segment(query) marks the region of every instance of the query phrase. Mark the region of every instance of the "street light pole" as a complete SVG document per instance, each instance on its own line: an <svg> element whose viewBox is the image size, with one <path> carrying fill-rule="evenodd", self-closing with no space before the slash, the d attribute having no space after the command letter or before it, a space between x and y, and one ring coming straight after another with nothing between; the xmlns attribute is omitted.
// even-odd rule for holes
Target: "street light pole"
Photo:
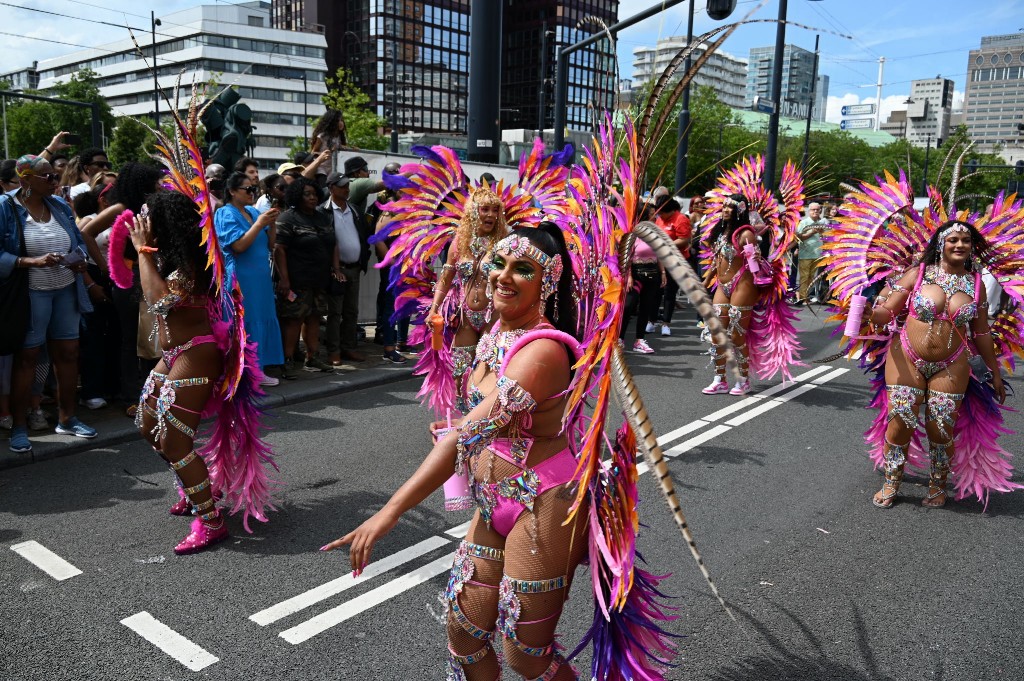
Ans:
<svg viewBox="0 0 1024 681"><path fill-rule="evenodd" d="M540 77L538 127L538 135L543 141L543 133L545 128L546 90L547 66L547 40L548 26L547 21L542 22L541 45L541 54Z"/></svg>
<svg viewBox="0 0 1024 681"><path fill-rule="evenodd" d="M814 58L812 70L812 76L810 96L806 122L804 149L801 168L801 172L805 174L807 168L809 157L809 138L813 113L816 97L816 87L819 53L819 45L820 35L816 35L815 42Z"/></svg>
<svg viewBox="0 0 1024 681"><path fill-rule="evenodd" d="M678 136L679 142L677 146L675 182L675 193L679 192L687 181L688 143L690 120L689 104L690 100L690 85L688 81L683 91L681 107L678 118ZM688 14L686 47L689 51L693 38L694 10L695 0L689 3ZM691 52L686 56L683 74L688 74L692 66Z"/></svg>
<svg viewBox="0 0 1024 681"><path fill-rule="evenodd" d="M158 79L157 56L157 50L155 34L155 27L163 25L160 19L155 18L155 12L151 10L151 25L152 63L154 92L154 123L156 129L160 130L160 100Z"/></svg>
<svg viewBox="0 0 1024 681"><path fill-rule="evenodd" d="M930 143L932 135L931 133L926 133L926 155L924 165L924 171L922 181L922 196L927 196L928 194L927 188L928 184L927 178L930 152Z"/></svg>
<svg viewBox="0 0 1024 681"><path fill-rule="evenodd" d="M398 74L397 70L398 58L398 44L397 40L392 40L392 85L393 83L390 146L391 153L398 153L398 133L397 129L398 121Z"/></svg>
<svg viewBox="0 0 1024 681"><path fill-rule="evenodd" d="M771 99L774 105L773 110L769 117L769 127L765 158L765 171L763 179L766 188L773 189L775 184L775 174L781 106L781 91L788 4L788 0L779 0L779 6L776 41L774 50L771 91Z"/></svg>
<svg viewBox="0 0 1024 681"><path fill-rule="evenodd" d="M306 149L310 149L310 144L308 127L309 123L308 108L308 90L307 75L305 70L303 70L302 75L304 97L303 101L304 105L304 129L305 145Z"/></svg>

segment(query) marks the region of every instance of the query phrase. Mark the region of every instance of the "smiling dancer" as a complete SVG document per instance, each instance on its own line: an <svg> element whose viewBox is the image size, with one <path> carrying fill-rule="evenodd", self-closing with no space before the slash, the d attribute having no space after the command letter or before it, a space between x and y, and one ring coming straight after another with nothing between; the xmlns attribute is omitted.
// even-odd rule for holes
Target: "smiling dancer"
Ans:
<svg viewBox="0 0 1024 681"><path fill-rule="evenodd" d="M1013 354L1023 354L1019 342L1024 326L1019 307L999 315L990 327L980 269L988 266L1017 304L1024 302L1024 280L1019 253L1024 246L1024 207L1019 200L1010 202L1000 194L989 217L955 209L956 167L947 207L940 192L931 187L931 205L920 215L913 207L914 194L903 172L898 180L889 175L878 186L864 183L844 201L836 226L825 234L823 254L842 306L855 309L846 332L854 336L844 348L851 354L859 351L863 368L874 373L875 398L870 405L880 412L866 435L874 463L884 471L884 484L871 500L879 508L889 508L896 502L906 463L929 470L929 489L921 505L940 508L948 501L947 478L952 471L957 500L973 495L986 504L991 491L1007 492L1023 486L1011 480L1010 455L996 443L1002 428L1001 404L1007 395L998 365L1001 358L1009 368ZM865 329L859 329L858 315L866 301L857 294L879 280L887 283L864 314ZM919 411L924 421L924 433L919 430Z"/></svg>

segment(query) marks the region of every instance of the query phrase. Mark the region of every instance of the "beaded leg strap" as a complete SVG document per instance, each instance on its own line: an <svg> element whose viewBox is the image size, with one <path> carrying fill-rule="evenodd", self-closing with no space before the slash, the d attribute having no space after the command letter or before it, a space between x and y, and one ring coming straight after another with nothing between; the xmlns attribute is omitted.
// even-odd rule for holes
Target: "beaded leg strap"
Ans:
<svg viewBox="0 0 1024 681"><path fill-rule="evenodd" d="M566 661L561 654L555 653L547 670L541 676L525 681L551 681L557 674L562 665L566 664ZM568 665L572 671L574 679L579 679L579 673L572 665Z"/></svg>
<svg viewBox="0 0 1024 681"><path fill-rule="evenodd" d="M517 639L516 628L521 624L536 624L556 617L561 613L557 612L541 619L529 621L519 621L522 611L522 605L516 593L543 593L565 588L568 581L566 575L547 580L528 581L514 579L505 574L499 586L498 615L498 630L523 653L533 657L542 657L552 652L554 642L544 646L529 647Z"/></svg>
<svg viewBox="0 0 1024 681"><path fill-rule="evenodd" d="M944 442L937 442L929 440L929 448L931 476L936 479L940 479L944 482L949 472L950 461L948 451L948 447L952 444L952 440Z"/></svg>
<svg viewBox="0 0 1024 681"><path fill-rule="evenodd" d="M174 471L178 471L184 468L197 459L197 452L194 450L182 459L176 462L172 462L169 464Z"/></svg>
<svg viewBox="0 0 1024 681"><path fill-rule="evenodd" d="M464 666L476 663L485 658L494 650L489 641L479 650L469 655L459 655L448 646L449 660L448 671L446 677L446 681L465 681L465 676L461 668ZM498 676L495 681L500 681L501 677L501 672L499 668Z"/></svg>
<svg viewBox="0 0 1024 681"><path fill-rule="evenodd" d="M193 495L211 487L211 479L208 477L195 486L183 488L183 492L189 499L193 505L194 514L205 523L218 519L220 515L219 511L215 508L215 501L211 492L211 498L204 502L198 503L194 501Z"/></svg>
<svg viewBox="0 0 1024 681"><path fill-rule="evenodd" d="M929 389L927 396L927 420L935 423L941 434L945 437L949 437L950 432L955 424L956 405L964 398L964 394L948 393Z"/></svg>
<svg viewBox="0 0 1024 681"><path fill-rule="evenodd" d="M744 334L741 324L741 320L744 313L753 310L753 306L738 306L730 305L728 310L729 326L727 331L730 335L734 333Z"/></svg>
<svg viewBox="0 0 1024 681"><path fill-rule="evenodd" d="M915 387L897 384L887 386L889 410L888 420L899 417L911 432L917 428L918 420L915 404L917 399L925 395L925 391Z"/></svg>
<svg viewBox="0 0 1024 681"><path fill-rule="evenodd" d="M475 568L472 557L499 562L504 562L504 551L494 548L462 541L456 552L448 583L440 598L447 610L466 632L474 638L490 642L494 632L484 630L471 622L459 606L458 598L467 583L477 586L493 589L497 587L472 580Z"/></svg>
<svg viewBox="0 0 1024 681"><path fill-rule="evenodd" d="M887 447L883 459L883 469L887 477L891 477L895 478L897 474L901 474L907 459L907 452L909 447L909 443L905 445L897 445L885 440Z"/></svg>

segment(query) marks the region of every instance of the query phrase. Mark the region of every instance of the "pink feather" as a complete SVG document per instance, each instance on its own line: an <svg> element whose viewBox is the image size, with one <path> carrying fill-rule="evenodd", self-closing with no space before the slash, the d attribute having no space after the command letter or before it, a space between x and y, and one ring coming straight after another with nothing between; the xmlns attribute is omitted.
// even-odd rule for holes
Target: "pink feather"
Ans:
<svg viewBox="0 0 1024 681"><path fill-rule="evenodd" d="M115 220L110 230L108 245L108 268L111 278L115 285L122 289L132 288L134 284L134 273L127 265L124 257L124 252L130 239L127 225L135 219L132 210L124 210Z"/></svg>

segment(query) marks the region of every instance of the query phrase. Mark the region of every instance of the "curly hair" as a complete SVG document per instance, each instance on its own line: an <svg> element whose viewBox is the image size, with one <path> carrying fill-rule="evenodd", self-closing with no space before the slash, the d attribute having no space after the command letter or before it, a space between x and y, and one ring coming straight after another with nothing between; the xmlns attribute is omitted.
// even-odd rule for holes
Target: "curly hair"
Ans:
<svg viewBox="0 0 1024 681"><path fill-rule="evenodd" d="M461 260L469 254L472 241L477 232L479 224L479 207L487 205L497 205L499 209L497 223L488 238L493 245L508 235L509 231L505 218L504 205L500 197L488 189L479 188L472 191L466 204L464 214L455 232L455 242L457 246L457 259Z"/></svg>
<svg viewBox="0 0 1024 681"><path fill-rule="evenodd" d="M120 169L117 182L113 190L114 194L112 198L114 203L120 203L135 213L139 212L147 197L158 189L158 184L163 175L163 171L156 167L145 163L137 162L128 162Z"/></svg>
<svg viewBox="0 0 1024 681"><path fill-rule="evenodd" d="M737 206L733 205L733 214L730 220L719 219L708 238L708 242L713 244L721 234L725 233L731 244L734 233L738 230L750 226L749 211L746 198L740 194L734 194L729 196L725 205L731 205L730 202L737 203L741 203L745 205L742 211L737 211Z"/></svg>
<svg viewBox="0 0 1024 681"><path fill-rule="evenodd" d="M986 259L989 248L988 244L973 224L962 220L953 219L942 223L934 232L917 263L934 264L938 263L941 257L942 247L939 243L939 235L952 225L962 225L967 228L971 238L972 252L973 257L968 259L966 269L971 272L980 271L982 265L981 261Z"/></svg>
<svg viewBox="0 0 1024 681"><path fill-rule="evenodd" d="M563 266L555 295L550 296L546 301L544 313L557 329L578 339L577 314L573 288L573 271L563 232L555 222L543 221L535 228L526 227L516 230L517 235L523 236L546 255L553 256L560 255Z"/></svg>
<svg viewBox="0 0 1024 681"><path fill-rule="evenodd" d="M204 266L207 256L205 247L202 243L202 230L200 226L200 215L196 205L190 198L178 192L167 191L151 194L146 203L149 209L150 224L159 247L160 273L165 278L177 269L194 282L196 291L204 291L210 287L212 276L210 269Z"/></svg>
<svg viewBox="0 0 1024 681"><path fill-rule="evenodd" d="M344 118L343 113L339 110L331 109L327 109L323 116L319 119L312 133L312 139L319 139L322 135L324 140L334 137L338 138L342 146L347 146L347 132L344 123ZM339 123L343 124L339 131Z"/></svg>
<svg viewBox="0 0 1024 681"><path fill-rule="evenodd" d="M304 177L295 178L285 189L284 198L285 205L292 209L299 210L303 199L304 190L308 186L313 187L317 192L319 198L319 190L316 183Z"/></svg>

